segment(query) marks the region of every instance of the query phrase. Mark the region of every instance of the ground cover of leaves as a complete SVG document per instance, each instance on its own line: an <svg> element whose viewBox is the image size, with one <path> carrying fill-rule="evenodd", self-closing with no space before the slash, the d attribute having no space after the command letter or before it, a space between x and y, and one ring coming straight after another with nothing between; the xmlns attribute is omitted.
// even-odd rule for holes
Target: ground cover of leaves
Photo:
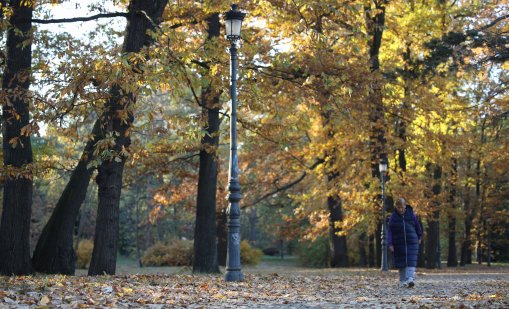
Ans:
<svg viewBox="0 0 509 309"><path fill-rule="evenodd" d="M158 274L103 276L98 277L41 275L18 277L0 277L0 308L17 308L21 307L38 308L140 307L157 308L331 308L345 307L440 308L509 308L509 272L471 272L451 271L418 272L416 288L410 289L400 288L397 283L397 272L382 273L377 270L347 269L328 269L330 270L308 271L274 272L270 273L246 271L244 282L224 282L222 275Z"/></svg>

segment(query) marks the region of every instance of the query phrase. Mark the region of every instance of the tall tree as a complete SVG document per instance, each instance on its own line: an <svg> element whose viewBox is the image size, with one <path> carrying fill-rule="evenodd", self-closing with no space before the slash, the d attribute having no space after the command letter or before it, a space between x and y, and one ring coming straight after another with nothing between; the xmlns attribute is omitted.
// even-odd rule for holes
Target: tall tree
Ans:
<svg viewBox="0 0 509 309"><path fill-rule="evenodd" d="M32 272L29 241L30 235L30 224L32 201L33 177L30 166L33 160L32 150L30 137L31 131L29 108L30 98L28 90L31 82L31 66L32 26L31 21L33 10L31 1L14 0L9 2L9 8L13 10L10 19L10 26L7 32L7 62L2 81L2 100L3 156L5 177L3 188L3 208L0 229L0 274L7 275L24 275Z"/></svg>
<svg viewBox="0 0 509 309"><path fill-rule="evenodd" d="M104 130L114 138L112 147L103 151L96 181L98 185L98 194L99 200L93 253L88 275L115 274L118 244L119 222L119 207L122 184L122 176L127 155L127 149L130 144L130 129L134 120L133 111L136 98L132 85L126 85L114 84L111 89L107 110L101 119L101 124ZM152 33L161 21L163 12L169 0L131 0L128 9L128 21L124 43L123 50L127 57L132 53L137 53L145 46L149 46L153 41ZM133 63L133 75L140 70L137 63Z"/></svg>
<svg viewBox="0 0 509 309"><path fill-rule="evenodd" d="M327 199L327 205L329 213L329 222L328 222L330 250L330 267L346 267L349 265L348 260L348 251L346 235L341 234L342 230L339 225L343 220L344 218L341 199L334 188L339 180L340 176L339 172L334 170L334 164L337 162L335 149L327 149L325 155L327 172L326 172L328 192ZM327 135L327 139L332 141L334 138L334 132L331 126L331 113L326 111L322 111L321 115ZM322 97L326 97L329 95L325 95Z"/></svg>
<svg viewBox="0 0 509 309"><path fill-rule="evenodd" d="M202 113L205 125L204 128L206 132L202 138L201 143L199 170L195 228L194 237L194 249L193 272L198 273L219 273L216 236L216 214L217 176L218 170L217 149L219 142L219 132L220 120L219 116L221 92L217 90L217 85L210 73L210 69L207 65L205 76L207 76L203 86L201 97ZM210 45L217 41L220 34L220 29L219 14L215 13L207 18L208 33L206 45Z"/></svg>
<svg viewBox="0 0 509 309"><path fill-rule="evenodd" d="M429 197L435 201L433 201L434 209L433 207L432 217L428 219L427 238L426 254L427 258L426 268L432 269L435 268L440 268L440 251L439 224L439 220L440 210L439 203L436 199L441 192L442 168L437 164L431 165L430 163L429 167L433 169L432 173L433 183L432 189L433 197Z"/></svg>
<svg viewBox="0 0 509 309"><path fill-rule="evenodd" d="M97 119L92 131L92 137L86 144L80 159L64 189L51 215L49 220L44 227L33 254L32 261L35 270L44 273L55 273L73 275L75 271L75 263L76 257L73 245L73 233L75 222L79 213L80 207L85 199L89 183L93 173L94 169L87 166L94 159L93 152L97 141L105 137L99 121Z"/></svg>
<svg viewBox="0 0 509 309"><path fill-rule="evenodd" d="M457 159L454 158L452 162L452 169L453 173L451 176L451 182L449 192L449 201L450 213L448 216L448 235L449 233L448 242L448 253L447 266L452 267L456 267L458 263L457 261L456 238L456 213L454 213L455 207L456 192L457 172Z"/></svg>
<svg viewBox="0 0 509 309"><path fill-rule="evenodd" d="M369 68L373 75L373 80L368 99L370 106L369 122L371 127L370 132L371 172L372 176L381 179L379 168L379 163L382 158L386 158L387 155L385 147L386 142L385 131L385 124L382 89L383 87L383 80L380 74L380 49L382 44L383 32L385 28L386 8L387 0L373 0L372 3L366 4L364 8L366 21L366 26L369 37L368 46L369 44ZM381 259L381 241L376 241L377 265L380 265ZM379 235L378 228L376 235Z"/></svg>
<svg viewBox="0 0 509 309"><path fill-rule="evenodd" d="M35 269L40 272L51 273L74 274L75 268L75 255L73 247L73 228L80 208L85 198L90 180L95 169L89 166L94 160L98 160L97 153L103 150L96 147L99 141L113 135L112 126L108 126L113 111L119 107L120 100L125 101L126 96L122 98L118 93L120 89L117 83L111 87L106 107L107 112L100 114L94 125L89 139L86 144L80 159L64 189L48 222L45 226L39 239L32 259ZM153 29L157 19L152 20L143 7L130 6L129 18L135 21L143 16L147 20L146 25L142 25L142 29L136 38L130 40L139 40L136 44L124 44L124 53L132 53L139 52L144 44L150 45L152 41L146 31L148 29ZM150 1L146 3L149 7L153 3ZM117 12L116 16L123 16ZM133 85L137 84L131 80Z"/></svg>

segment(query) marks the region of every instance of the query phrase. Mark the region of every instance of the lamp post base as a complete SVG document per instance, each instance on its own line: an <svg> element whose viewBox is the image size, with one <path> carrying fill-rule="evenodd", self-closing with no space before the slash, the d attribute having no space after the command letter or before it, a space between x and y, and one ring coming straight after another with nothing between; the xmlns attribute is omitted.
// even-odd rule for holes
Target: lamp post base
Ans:
<svg viewBox="0 0 509 309"><path fill-rule="evenodd" d="M225 281L230 282L243 281L243 275L240 270L227 270L225 274Z"/></svg>

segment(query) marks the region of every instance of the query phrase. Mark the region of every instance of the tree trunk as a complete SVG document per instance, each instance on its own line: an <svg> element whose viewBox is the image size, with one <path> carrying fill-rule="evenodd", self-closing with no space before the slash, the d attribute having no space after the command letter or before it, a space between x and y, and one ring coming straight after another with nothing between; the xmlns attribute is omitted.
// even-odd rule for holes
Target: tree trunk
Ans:
<svg viewBox="0 0 509 309"><path fill-rule="evenodd" d="M417 263L417 267L425 267L425 241L427 240L427 236L423 234L423 238L420 244L419 245L418 258ZM418 217L418 220L422 230L423 230L424 233L424 226L420 217Z"/></svg>
<svg viewBox="0 0 509 309"><path fill-rule="evenodd" d="M432 219L431 217L428 222L426 255L427 253L427 262L426 267L430 269L439 268L440 259L439 252L439 217L440 213L439 206L435 201L436 210L433 211ZM441 191L441 186L440 184L442 172L440 166L436 165L433 172L434 186L433 184L432 191L435 199L440 193Z"/></svg>
<svg viewBox="0 0 509 309"><path fill-rule="evenodd" d="M475 191L476 201L476 205L478 209L477 231L476 236L476 255L478 264L482 264L482 237L481 233L482 227L482 223L484 218L483 207L484 209L483 200L481 194L482 181L481 177L481 173L482 159L480 152L476 164L476 187ZM486 121L487 117L484 117L481 124L480 137L480 141L483 145L486 141L485 133L486 125ZM474 212L472 212L472 216L474 217Z"/></svg>
<svg viewBox="0 0 509 309"><path fill-rule="evenodd" d="M218 170L217 157L217 149L219 141L219 132L220 120L219 116L220 100L220 92L215 89L214 85L211 81L202 91L201 103L202 105L202 113L206 122L205 129L207 133L202 138L201 143L198 186L197 204L194 239L194 250L193 273L219 273L216 236L217 232L216 223L216 211L217 177ZM220 36L220 27L219 14L215 13L207 18L208 32L207 42Z"/></svg>
<svg viewBox="0 0 509 309"><path fill-rule="evenodd" d="M375 234L375 266L379 268L381 267L382 251L381 232L382 234L382 223L380 222L377 223L377 228Z"/></svg>
<svg viewBox="0 0 509 309"><path fill-rule="evenodd" d="M217 246L218 264L222 266L226 266L227 250L227 218L226 209L221 209L217 214L216 219L217 217Z"/></svg>
<svg viewBox="0 0 509 309"><path fill-rule="evenodd" d="M367 260L366 245L367 243L366 238L367 240L366 234L367 233L363 232L359 235L358 241L359 259L359 266L362 267L366 267L367 265Z"/></svg>
<svg viewBox="0 0 509 309"><path fill-rule="evenodd" d="M101 121L106 131L110 133L115 133L115 144L111 150L115 153L111 156L103 157L98 170L98 175L96 179L98 186L98 196L99 200L93 253L88 275L115 274L119 227L119 207L122 183L122 177L126 156L121 153L130 146L129 130L134 120L132 111L135 100L135 94L123 91L120 85L114 85L111 90L107 111ZM129 5L128 24L123 49L126 54L139 52L145 46L149 46L154 39L146 31L155 29L156 25L160 23L167 0L131 0ZM127 117L122 118L123 111L127 111Z"/></svg>
<svg viewBox="0 0 509 309"><path fill-rule="evenodd" d="M85 199L89 184L91 178L94 170L86 167L92 159L92 155L95 143L104 137L101 128L99 119L93 126L92 134L94 138L88 141L81 157L56 205L49 220L46 224L38 241L32 259L33 266L36 271L44 273L74 275L75 271L75 262L76 258L73 246L73 231L75 222L82 204Z"/></svg>
<svg viewBox="0 0 509 309"><path fill-rule="evenodd" d="M337 223L341 223L343 219L342 202L339 196L333 193L329 193L327 197L327 204L329 212L329 236L330 258L330 263L331 267L348 267L347 243L345 235L337 235L341 232L341 228L335 226ZM327 187L328 191L334 191L334 187L336 184L336 180L340 176L338 172L334 170L334 162L336 162L335 149L329 149L324 152L324 157L327 158L325 166L327 177ZM332 122L332 116L330 111L325 108L324 100L320 100L322 108L321 116L324 129L327 131L327 138L330 140L334 140L334 133L331 122Z"/></svg>
<svg viewBox="0 0 509 309"><path fill-rule="evenodd" d="M382 96L382 78L376 78L373 83L369 100L372 104L370 111L369 119L371 128L370 140L371 160L371 164L372 176L380 179L379 164L380 160L385 156L385 125L382 124L384 120ZM385 24L385 10L386 0L374 0L375 7L373 9L370 5L365 7L365 13L366 25L370 39L368 42L369 48L369 67L371 72L376 73L380 72L380 63L379 56ZM373 17L371 14L375 12Z"/></svg>
<svg viewBox="0 0 509 309"><path fill-rule="evenodd" d="M136 231L135 236L136 256L139 266L141 267L143 266L141 260L142 254L141 256L140 239L140 201L135 201L136 205L135 214L135 225Z"/></svg>
<svg viewBox="0 0 509 309"><path fill-rule="evenodd" d="M258 240L258 224L259 220L257 212L255 207L251 207L249 214L249 226L248 239L251 244L256 243ZM278 231L278 236L281 237L281 233L282 232ZM281 243L284 240L280 239Z"/></svg>
<svg viewBox="0 0 509 309"><path fill-rule="evenodd" d="M368 266L371 267L375 267L375 239L376 239L375 235L371 234L369 236L368 255Z"/></svg>
<svg viewBox="0 0 509 309"><path fill-rule="evenodd" d="M477 232L476 249L476 259L478 264L480 265L483 263L482 252L482 246L481 233L479 229Z"/></svg>
<svg viewBox="0 0 509 309"><path fill-rule="evenodd" d="M341 200L337 197L331 196L327 197L329 212L330 212L329 221L329 235L331 246L331 267L348 267L349 263L348 262L347 248L346 235L339 236L338 233L341 232L341 229L335 226L335 222L341 222L343 219Z"/></svg>
<svg viewBox="0 0 509 309"><path fill-rule="evenodd" d="M472 255L471 244L472 246L471 237L471 232L473 217L473 211L471 205L470 188L467 182L464 187L463 198L463 212L465 213L464 224L464 231L463 240L461 246L460 266L464 266L472 263ZM471 155L469 152L467 159L467 167L466 165L467 175L465 176L469 177L470 173L471 165Z"/></svg>
<svg viewBox="0 0 509 309"><path fill-rule="evenodd" d="M468 213L464 220L464 226L465 230L464 235L464 239L462 243L461 250L461 257L460 264L461 266L465 266L467 264L471 264L472 262L472 251L471 247L472 243L471 237L472 223L473 219L472 218ZM468 201L466 199L465 204L466 205Z"/></svg>
<svg viewBox="0 0 509 309"><path fill-rule="evenodd" d="M385 122L383 109L383 96L382 94L383 80L380 75L380 61L379 57L385 23L385 7L388 0L374 0L374 8L367 4L364 8L366 25L369 37L368 45L369 49L369 68L373 75L373 81L368 101L371 103L369 118L370 132L369 145L371 156L371 175L381 180L381 175L379 169L379 164L381 160L387 158L385 147L386 142L385 133ZM375 262L376 266L381 266L382 246L380 237L382 220L377 220L377 230L375 236L376 257Z"/></svg>
<svg viewBox="0 0 509 309"><path fill-rule="evenodd" d="M3 206L0 229L0 274L7 275L23 275L32 273L32 267L30 257L30 224L33 186L31 170L26 165L33 162L30 133L21 133L30 123L28 90L31 78L31 51L32 37L31 30L32 6L23 4L21 0L11 0L10 5L13 9L13 14L10 19L11 25L7 32L7 62L4 72L2 83L2 93L1 98L3 111L2 118L4 167L12 168L15 175L8 175L5 180L3 188Z"/></svg>
<svg viewBox="0 0 509 309"><path fill-rule="evenodd" d="M437 220L436 213L434 213L434 217L428 222L428 226L427 233L428 234L426 252L426 268L431 269L437 268L438 260L437 256L438 242L438 224L439 224Z"/></svg>
<svg viewBox="0 0 509 309"><path fill-rule="evenodd" d="M454 213L448 215L448 235L448 256L447 267L456 267L458 264L457 260L456 241L456 218ZM451 183L450 196L449 200L452 211L456 210L455 209L456 185L457 174L456 176L457 166L457 161L453 159L453 172L452 179Z"/></svg>
<svg viewBox="0 0 509 309"><path fill-rule="evenodd" d="M418 259L417 263L417 267L425 267L426 265L425 246L425 244L424 239L426 239L426 236L423 240L419 246ZM423 226L421 222L421 227Z"/></svg>

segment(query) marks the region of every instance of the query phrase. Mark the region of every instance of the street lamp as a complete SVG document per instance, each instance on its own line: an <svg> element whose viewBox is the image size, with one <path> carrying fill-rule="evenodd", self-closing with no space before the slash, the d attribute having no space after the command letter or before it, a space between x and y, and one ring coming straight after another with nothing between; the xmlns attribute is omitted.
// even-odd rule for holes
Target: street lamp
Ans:
<svg viewBox="0 0 509 309"><path fill-rule="evenodd" d="M233 4L230 11L225 14L226 38L230 41L231 75L230 95L231 99L230 134L230 150L229 173L229 197L228 195L229 204L227 212L228 218L227 260L226 265L225 281L239 281L243 280L243 276L241 272L240 257L240 209L239 204L241 197L238 173L238 163L236 133L237 109L237 95L236 91L237 81L236 63L237 59L237 49L236 44L240 37L241 28L245 13L239 11L237 5Z"/></svg>
<svg viewBox="0 0 509 309"><path fill-rule="evenodd" d="M388 256L387 249L388 251L387 241L387 231L386 212L385 189L385 176L387 172L388 164L387 159L384 155L379 162L379 169L381 177L382 193L382 204L383 208L382 213L383 211L382 218L382 233L381 237L382 241L382 252L381 271L388 271Z"/></svg>

